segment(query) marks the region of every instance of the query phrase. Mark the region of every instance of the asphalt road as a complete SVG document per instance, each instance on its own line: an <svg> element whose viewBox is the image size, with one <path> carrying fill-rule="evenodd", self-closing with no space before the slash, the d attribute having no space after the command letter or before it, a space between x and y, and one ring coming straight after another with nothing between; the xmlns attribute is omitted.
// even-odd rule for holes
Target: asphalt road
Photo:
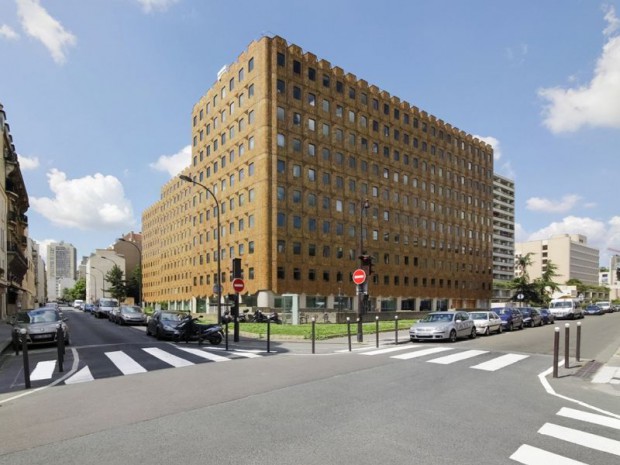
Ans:
<svg viewBox="0 0 620 465"><path fill-rule="evenodd" d="M588 399L598 410L549 393L537 376L552 364L548 349L552 326L449 344L406 344L384 347L392 351L378 352L371 347L350 353L333 351L314 355L291 350L268 357L238 359L233 363L207 363L134 375L109 377L90 382L59 386L8 400L6 394L0 397L0 465L64 463L68 464L201 463L235 464L380 463L473 464L554 463L540 453L555 454L590 465L616 464L620 455L618 397L599 392ZM620 313L583 321L584 358L607 350L616 343L620 327ZM526 357L493 372L473 367L513 354ZM569 377L552 382L557 392L565 387L578 396L582 391L575 387L588 381ZM428 349L443 349L435 353L406 359ZM444 357L465 357L453 363Z"/></svg>

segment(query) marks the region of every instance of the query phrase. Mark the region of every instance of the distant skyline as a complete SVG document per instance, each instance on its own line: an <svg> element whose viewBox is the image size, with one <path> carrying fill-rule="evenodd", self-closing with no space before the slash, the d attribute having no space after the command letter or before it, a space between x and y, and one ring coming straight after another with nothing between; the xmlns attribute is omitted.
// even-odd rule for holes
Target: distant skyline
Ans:
<svg viewBox="0 0 620 465"><path fill-rule="evenodd" d="M620 214L614 188L620 172L620 1L543 0L518 2L435 0L369 2L348 0L307 2L274 0L229 2L221 0L62 0L3 0L0 4L0 53L6 70L0 74L0 102L4 105L29 195L29 233L45 252L48 242L68 242L78 249L78 260L110 245L128 231L141 232L141 213L159 199L161 187L190 163L191 113L193 106L216 80L217 71L263 35L277 35L405 101L493 145L495 152L495 172L516 181L516 241L544 239L562 233L586 235L589 246L600 249L602 266L609 266L609 256L620 249Z"/></svg>

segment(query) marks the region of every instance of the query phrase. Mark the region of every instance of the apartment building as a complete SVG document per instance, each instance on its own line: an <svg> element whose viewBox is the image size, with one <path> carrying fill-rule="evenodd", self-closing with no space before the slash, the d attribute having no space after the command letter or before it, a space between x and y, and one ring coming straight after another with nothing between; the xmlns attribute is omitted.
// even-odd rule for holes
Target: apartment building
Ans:
<svg viewBox="0 0 620 465"><path fill-rule="evenodd" d="M0 188L0 320L22 308L27 308L31 301L31 296L35 294L35 288L28 287L35 282L30 279L25 279L30 266L30 260L32 253L28 247L28 218L25 214L29 207L28 195L19 164L17 154L3 105L0 103L0 150L3 156L0 166L0 174L2 181Z"/></svg>
<svg viewBox="0 0 620 465"><path fill-rule="evenodd" d="M48 299L52 301L62 298L63 290L74 286L76 281L77 257L77 252L75 247L71 244L62 242L52 242L47 245L47 289Z"/></svg>
<svg viewBox="0 0 620 465"><path fill-rule="evenodd" d="M373 272L368 285L372 310L429 309L487 306L492 294L493 238L493 155L491 146L432 115L278 37L264 37L250 44L233 63L223 67L211 88L195 104L191 115L192 161L182 173L196 182L190 183L175 177L162 187L160 200L143 212L143 292L145 303L165 303L203 310L216 293L218 257L221 264L223 293L233 292L230 283L233 258L241 258L245 286L243 303L270 308L279 297L294 295L302 308L357 308L356 288L351 279L362 251L373 257Z"/></svg>
<svg viewBox="0 0 620 465"><path fill-rule="evenodd" d="M514 181L500 175L495 174L493 181L493 189L494 193L493 204L493 277L494 283L498 284L504 282L511 281L514 277L515 201L515 186ZM493 288L493 300L505 300L510 298L512 294L510 290L506 289L499 285Z"/></svg>
<svg viewBox="0 0 620 465"><path fill-rule="evenodd" d="M578 234L558 234L548 239L531 241L515 244L515 256L519 258L529 253L532 263L527 271L531 280L541 277L546 268L547 263L551 261L557 268L557 277L553 280L560 285L571 279L577 279L587 285L598 285L599 267L599 250L588 246L586 237ZM524 271L516 268L515 275L520 276Z"/></svg>

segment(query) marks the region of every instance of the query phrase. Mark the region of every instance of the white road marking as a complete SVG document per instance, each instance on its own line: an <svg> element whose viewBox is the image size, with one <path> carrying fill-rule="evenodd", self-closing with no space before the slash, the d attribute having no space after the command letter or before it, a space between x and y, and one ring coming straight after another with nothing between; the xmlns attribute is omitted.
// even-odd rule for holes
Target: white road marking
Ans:
<svg viewBox="0 0 620 465"><path fill-rule="evenodd" d="M395 352L405 350L416 349L420 348L420 346L416 347L412 347L411 345L403 345L405 346L396 347L392 347L381 349L374 350L367 352L363 352L360 354L365 355L376 355Z"/></svg>
<svg viewBox="0 0 620 465"><path fill-rule="evenodd" d="M145 373L147 370L122 351L116 351L114 352L105 352L105 354L124 375L127 375L139 373Z"/></svg>
<svg viewBox="0 0 620 465"><path fill-rule="evenodd" d="M620 430L620 420L612 418L602 415L586 412L569 408L563 407L556 415L579 420L612 428Z"/></svg>
<svg viewBox="0 0 620 465"><path fill-rule="evenodd" d="M65 384L74 384L84 382L89 382L95 380L91 373L88 366L86 366L69 378L65 380Z"/></svg>
<svg viewBox="0 0 620 465"><path fill-rule="evenodd" d="M514 354L507 354L471 367L475 369L487 371L495 371L510 365L524 359L529 357L528 355Z"/></svg>
<svg viewBox="0 0 620 465"><path fill-rule="evenodd" d="M258 358L262 357L262 356L252 352L247 352L238 350L234 350L230 352L232 353L239 356L249 358Z"/></svg>
<svg viewBox="0 0 620 465"><path fill-rule="evenodd" d="M35 368L30 375L30 380L33 381L47 379L51 379L53 375L56 364L56 360L46 361L38 362Z"/></svg>
<svg viewBox="0 0 620 465"><path fill-rule="evenodd" d="M510 459L526 465L539 465L543 464L548 465L587 465L587 464L537 448L524 444L510 456Z"/></svg>
<svg viewBox="0 0 620 465"><path fill-rule="evenodd" d="M592 383L596 383L598 384L603 383L607 383L611 382L613 378L620 378L620 368L616 367L609 367L605 366L600 368L592 379Z"/></svg>
<svg viewBox="0 0 620 465"><path fill-rule="evenodd" d="M415 352L412 352L404 354L396 355L389 357L391 358L405 360L424 356L436 353L452 350L454 350L450 348L437 347L433 348L425 349Z"/></svg>
<svg viewBox="0 0 620 465"><path fill-rule="evenodd" d="M166 352L158 348L143 348L144 351L174 367L181 367L194 365L194 363Z"/></svg>
<svg viewBox="0 0 620 465"><path fill-rule="evenodd" d="M586 447L618 456L620 456L620 441L615 440L589 433L561 426L549 423L547 423L540 428L538 433L549 436Z"/></svg>
<svg viewBox="0 0 620 465"><path fill-rule="evenodd" d="M445 365L454 363L460 361L475 357L482 354L488 353L488 351L478 350L470 350L434 359L427 361L430 363L443 364Z"/></svg>
<svg viewBox="0 0 620 465"><path fill-rule="evenodd" d="M210 353L199 349L180 347L178 347L179 349L197 356L216 362L230 361L232 359L215 354Z"/></svg>

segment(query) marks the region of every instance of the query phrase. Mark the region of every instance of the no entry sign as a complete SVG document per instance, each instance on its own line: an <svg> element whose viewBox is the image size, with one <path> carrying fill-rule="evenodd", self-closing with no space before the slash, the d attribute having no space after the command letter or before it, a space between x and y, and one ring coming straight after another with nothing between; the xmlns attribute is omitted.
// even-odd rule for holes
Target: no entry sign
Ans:
<svg viewBox="0 0 620 465"><path fill-rule="evenodd" d="M366 280L366 272L362 269L356 269L353 273L352 278L354 283L358 285L359 285L363 284Z"/></svg>
<svg viewBox="0 0 620 465"><path fill-rule="evenodd" d="M244 283L243 279L239 278L235 278L234 280L233 278L232 284L234 291L238 293L242 292L244 289Z"/></svg>

